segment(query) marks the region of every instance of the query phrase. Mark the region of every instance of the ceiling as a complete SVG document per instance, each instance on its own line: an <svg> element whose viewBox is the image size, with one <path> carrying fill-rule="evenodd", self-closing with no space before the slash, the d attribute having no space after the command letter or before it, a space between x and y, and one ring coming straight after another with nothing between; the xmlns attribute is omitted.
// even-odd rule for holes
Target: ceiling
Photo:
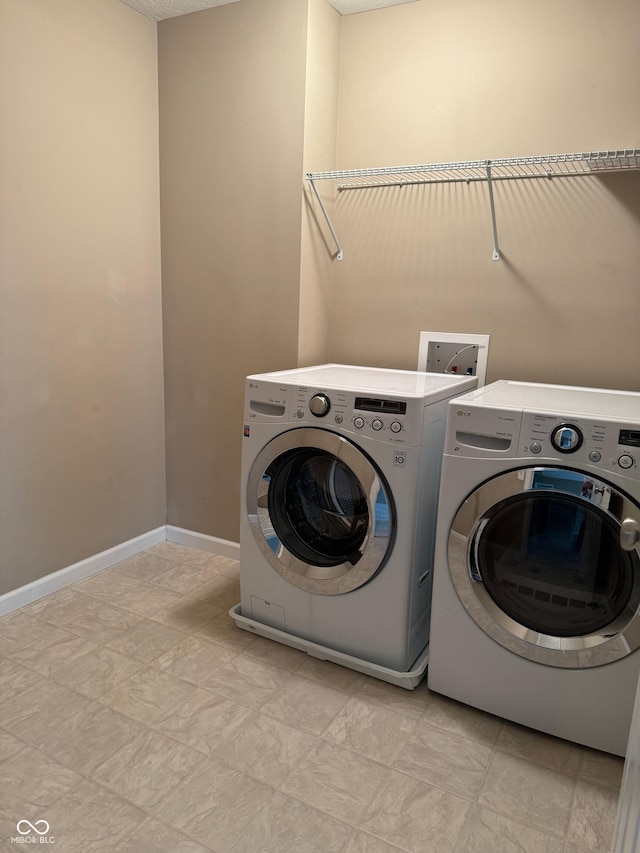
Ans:
<svg viewBox="0 0 640 853"><path fill-rule="evenodd" d="M127 5L149 18L158 21L230 3L241 2L241 0L120 0ZM327 0L340 14L345 15L413 2L415 0Z"/></svg>

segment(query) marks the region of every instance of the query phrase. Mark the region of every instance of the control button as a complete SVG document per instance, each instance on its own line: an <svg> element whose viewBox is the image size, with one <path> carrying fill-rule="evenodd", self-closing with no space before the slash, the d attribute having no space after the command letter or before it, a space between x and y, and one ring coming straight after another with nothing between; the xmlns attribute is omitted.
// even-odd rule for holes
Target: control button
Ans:
<svg viewBox="0 0 640 853"><path fill-rule="evenodd" d="M393 433L399 433L402 429L402 425L399 421L394 421L390 424L390 428Z"/></svg>
<svg viewBox="0 0 640 853"><path fill-rule="evenodd" d="M362 429L364 426L364 419L359 416L354 419L354 427L358 429Z"/></svg>
<svg viewBox="0 0 640 853"><path fill-rule="evenodd" d="M373 420L371 425L374 430L377 431L381 430L383 426L383 422L379 419L378 420L377 418Z"/></svg>
<svg viewBox="0 0 640 853"><path fill-rule="evenodd" d="M336 414L335 419L335 423L338 424L342 424L343 422L343 418L342 414Z"/></svg>
<svg viewBox="0 0 640 853"><path fill-rule="evenodd" d="M321 394L316 394L310 399L309 406L310 410L315 417L324 417L330 410L330 401L326 394L319 393Z"/></svg>
<svg viewBox="0 0 640 853"><path fill-rule="evenodd" d="M554 448L562 453L572 453L578 450L581 446L583 442L583 437L579 428L572 424L562 424L553 429L551 435L551 442Z"/></svg>
<svg viewBox="0 0 640 853"><path fill-rule="evenodd" d="M299 408L296 413L297 417L299 418L303 418L304 416L304 410L300 408Z"/></svg>
<svg viewBox="0 0 640 853"><path fill-rule="evenodd" d="M591 451L589 454L589 460L595 463L600 462L602 457L600 452L598 451Z"/></svg>
<svg viewBox="0 0 640 853"><path fill-rule="evenodd" d="M531 453L535 454L539 454L541 452L542 448L540 444L535 441L530 444L530 449Z"/></svg>
<svg viewBox="0 0 640 853"><path fill-rule="evenodd" d="M622 454L618 460L618 464L621 468L625 469L629 469L633 467L635 462L634 457L627 454Z"/></svg>

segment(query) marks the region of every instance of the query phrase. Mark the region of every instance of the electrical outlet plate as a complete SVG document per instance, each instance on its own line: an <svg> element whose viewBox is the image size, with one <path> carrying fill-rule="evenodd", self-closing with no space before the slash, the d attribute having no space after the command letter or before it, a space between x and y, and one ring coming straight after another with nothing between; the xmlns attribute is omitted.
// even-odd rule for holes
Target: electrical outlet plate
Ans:
<svg viewBox="0 0 640 853"><path fill-rule="evenodd" d="M417 370L442 373L455 373L464 375L470 372L478 378L478 386L485 385L490 335L471 334L451 332L439 332L421 331L420 334Z"/></svg>

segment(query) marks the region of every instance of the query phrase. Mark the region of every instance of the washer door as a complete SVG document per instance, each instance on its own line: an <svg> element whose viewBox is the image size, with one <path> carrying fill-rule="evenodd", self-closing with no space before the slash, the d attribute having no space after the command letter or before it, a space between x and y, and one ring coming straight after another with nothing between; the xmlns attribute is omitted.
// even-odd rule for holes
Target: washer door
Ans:
<svg viewBox="0 0 640 853"><path fill-rule="evenodd" d="M350 592L370 580L383 565L393 543L395 522L390 491L376 466L356 445L339 435L323 429L299 428L279 435L266 445L254 462L247 482L247 509L249 522L257 544L272 567L291 584L316 594L334 595Z"/></svg>
<svg viewBox="0 0 640 853"><path fill-rule="evenodd" d="M574 470L551 467L515 469L486 481L466 499L453 520L448 543L449 570L457 593L473 620L491 637L511 651L523 657L552 666L576 668L594 667L622 658L640 647L640 546L640 507L611 484Z"/></svg>

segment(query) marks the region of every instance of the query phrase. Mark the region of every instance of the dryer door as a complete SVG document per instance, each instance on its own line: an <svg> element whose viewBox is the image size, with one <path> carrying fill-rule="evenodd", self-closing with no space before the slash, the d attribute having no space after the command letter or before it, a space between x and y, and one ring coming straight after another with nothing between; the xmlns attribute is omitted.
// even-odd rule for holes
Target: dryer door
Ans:
<svg viewBox="0 0 640 853"><path fill-rule="evenodd" d="M356 445L339 435L324 429L300 428L281 434L268 443L255 460L247 481L247 508L249 523L257 543L268 562L287 581L302 589L317 594L334 595L350 592L370 580L382 567L392 546L395 526L391 495L382 475L371 460Z"/></svg>
<svg viewBox="0 0 640 853"><path fill-rule="evenodd" d="M515 469L486 481L468 497L455 516L449 535L448 552L450 573L459 597L472 618L494 640L520 656L552 666L578 668L597 666L622 658L640 647L640 506L609 483L578 471L555 467Z"/></svg>

